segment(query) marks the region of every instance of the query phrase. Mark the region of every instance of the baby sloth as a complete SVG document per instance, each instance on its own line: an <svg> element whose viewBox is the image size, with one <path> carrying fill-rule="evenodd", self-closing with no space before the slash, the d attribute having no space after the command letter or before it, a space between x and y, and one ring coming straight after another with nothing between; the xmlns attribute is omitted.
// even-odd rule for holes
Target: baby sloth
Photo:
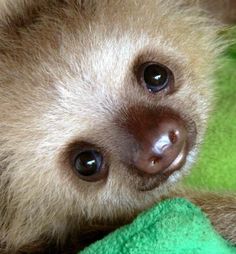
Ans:
<svg viewBox="0 0 236 254"><path fill-rule="evenodd" d="M229 241L236 242L236 194L220 195L216 194L181 190L175 187L178 180L188 172L196 157L199 146L202 142L213 97L212 75L215 68L216 59L224 47L224 43L217 37L217 33L224 27L223 23L235 19L235 1L180 0L176 1L148 0L106 1L92 0L2 0L0 4L0 208L0 253L64 253L75 252L92 238L99 236L131 221L140 212L167 197L185 197L201 207L208 215L216 229Z"/></svg>

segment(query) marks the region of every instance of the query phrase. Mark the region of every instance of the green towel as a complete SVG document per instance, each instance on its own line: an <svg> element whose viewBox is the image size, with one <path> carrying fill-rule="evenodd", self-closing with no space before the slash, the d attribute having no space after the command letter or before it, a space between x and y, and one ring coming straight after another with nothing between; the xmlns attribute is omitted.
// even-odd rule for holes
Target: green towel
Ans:
<svg viewBox="0 0 236 254"><path fill-rule="evenodd" d="M232 246L224 240L221 237L212 227L209 221L199 208L184 199L177 198L163 201L148 211L141 214L134 220L132 224L123 227L117 230L103 239L93 244L80 253L83 254L150 254L154 253L161 254L236 254L236 248Z"/></svg>

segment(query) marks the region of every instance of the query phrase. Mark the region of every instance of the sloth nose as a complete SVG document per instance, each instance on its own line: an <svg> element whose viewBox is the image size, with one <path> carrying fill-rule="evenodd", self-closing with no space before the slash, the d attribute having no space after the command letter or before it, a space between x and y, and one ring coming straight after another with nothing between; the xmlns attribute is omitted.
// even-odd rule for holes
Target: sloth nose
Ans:
<svg viewBox="0 0 236 254"><path fill-rule="evenodd" d="M176 114L169 110L162 110L158 111L152 110L141 110L135 111L127 118L127 124L126 126L133 139L131 151L132 151L129 155L129 160L134 167L139 173L151 175L158 174L170 175L173 172L180 169L185 162L188 152L188 132L184 121Z"/></svg>
<svg viewBox="0 0 236 254"><path fill-rule="evenodd" d="M142 138L139 142L139 146L138 150L134 155L133 162L136 168L140 171L144 173L151 174L155 174L172 172L178 170L182 166L185 161L187 153L187 131L183 123L179 120L173 119L167 116L163 117L165 118L160 119L157 125L153 129L149 129L143 130Z"/></svg>

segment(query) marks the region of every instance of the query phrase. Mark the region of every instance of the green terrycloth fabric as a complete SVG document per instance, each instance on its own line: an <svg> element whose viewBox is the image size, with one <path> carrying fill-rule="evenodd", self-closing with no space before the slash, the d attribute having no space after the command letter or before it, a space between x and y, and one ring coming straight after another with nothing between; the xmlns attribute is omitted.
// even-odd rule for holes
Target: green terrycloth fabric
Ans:
<svg viewBox="0 0 236 254"><path fill-rule="evenodd" d="M222 66L221 70L216 72L216 86L217 104L210 120L208 131L204 141L204 144L201 150L200 157L196 166L192 171L190 176L186 179L185 183L190 186L204 187L210 190L229 190L236 191L236 27L230 30L227 35L234 42L222 58Z"/></svg>
<svg viewBox="0 0 236 254"><path fill-rule="evenodd" d="M236 254L236 248L231 246L216 233L208 220L198 207L183 199L170 199L160 203L145 213L140 214L138 218L134 220L132 224L123 227L104 238L104 239L93 244L80 253L83 254Z"/></svg>

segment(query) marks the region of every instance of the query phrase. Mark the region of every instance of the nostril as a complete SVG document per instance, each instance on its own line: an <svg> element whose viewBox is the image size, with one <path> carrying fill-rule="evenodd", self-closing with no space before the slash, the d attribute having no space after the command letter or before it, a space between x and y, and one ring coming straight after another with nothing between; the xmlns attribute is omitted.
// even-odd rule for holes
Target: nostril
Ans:
<svg viewBox="0 0 236 254"><path fill-rule="evenodd" d="M169 140L170 140L172 144L174 144L178 141L179 131L177 130L173 130L169 132Z"/></svg>
<svg viewBox="0 0 236 254"><path fill-rule="evenodd" d="M155 157L151 157L149 160L151 161L151 165L154 166L155 166L160 163L161 159L162 158Z"/></svg>
<svg viewBox="0 0 236 254"><path fill-rule="evenodd" d="M153 147L152 151L160 156L162 156L165 152L165 150L175 146L176 145L178 145L178 143L181 143L185 137L181 137L184 136L184 132L183 134L178 130L174 130L168 131L168 126L163 125L163 131L162 129L160 135L158 135L157 130L153 137L153 139L151 142L153 143Z"/></svg>

